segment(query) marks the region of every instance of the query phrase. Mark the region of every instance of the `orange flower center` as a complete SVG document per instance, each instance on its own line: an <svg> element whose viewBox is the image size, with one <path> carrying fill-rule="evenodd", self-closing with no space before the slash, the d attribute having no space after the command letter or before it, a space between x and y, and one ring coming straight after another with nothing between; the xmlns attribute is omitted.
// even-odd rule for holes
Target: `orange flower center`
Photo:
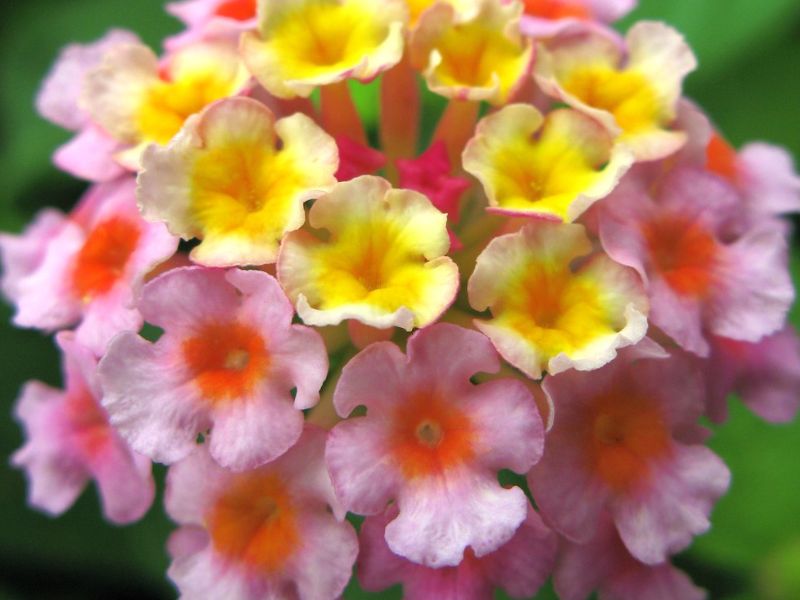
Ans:
<svg viewBox="0 0 800 600"><path fill-rule="evenodd" d="M586 20L591 18L590 10L581 2L565 0L524 0L525 7L524 10L526 14L547 19L555 20L566 18L574 18Z"/></svg>
<svg viewBox="0 0 800 600"><path fill-rule="evenodd" d="M643 231L652 261L655 267L673 289L680 294L702 298L707 295L713 282L713 270L718 257L719 245L711 232L679 215L672 215L657 219L646 224Z"/></svg>
<svg viewBox="0 0 800 600"><path fill-rule="evenodd" d="M254 387L264 376L269 364L269 358L263 337L252 328L235 322L213 323L201 327L196 335L184 341L182 349L185 361L197 384L206 398L213 403L241 397L252 391Z"/></svg>
<svg viewBox="0 0 800 600"><path fill-rule="evenodd" d="M73 274L73 287L78 296L87 301L110 290L123 274L129 259L136 247L140 237L140 229L134 221L120 217L112 217L95 227L90 233L77 257Z"/></svg>
<svg viewBox="0 0 800 600"><path fill-rule="evenodd" d="M594 406L588 432L589 454L594 471L603 481L616 490L625 491L648 477L651 462L669 452L670 446L670 434L658 408L648 399L623 393L613 393L599 397Z"/></svg>
<svg viewBox="0 0 800 600"><path fill-rule="evenodd" d="M241 21L246 21L256 16L256 0L227 0L217 8L215 15Z"/></svg>
<svg viewBox="0 0 800 600"><path fill-rule="evenodd" d="M396 458L404 475L409 478L438 474L468 461L475 455L474 442L474 431L469 418L455 407L444 402L438 396L425 393L416 393L395 410L393 417L393 430L391 443Z"/></svg>
<svg viewBox="0 0 800 600"><path fill-rule="evenodd" d="M280 570L299 546L300 540L292 499L283 483L277 475L257 472L238 476L221 497L217 500L207 516L207 526L213 547L219 554L232 561L263 573L274 573Z"/></svg>
<svg viewBox="0 0 800 600"><path fill-rule="evenodd" d="M737 156L735 149L731 146L718 134L714 133L709 142L706 149L707 169L712 172L734 183L738 177Z"/></svg>

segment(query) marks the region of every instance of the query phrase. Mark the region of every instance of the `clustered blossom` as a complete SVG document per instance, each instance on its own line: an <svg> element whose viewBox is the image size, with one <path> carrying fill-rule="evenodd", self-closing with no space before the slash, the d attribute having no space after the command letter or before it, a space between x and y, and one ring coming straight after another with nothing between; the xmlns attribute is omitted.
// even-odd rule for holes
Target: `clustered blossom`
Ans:
<svg viewBox="0 0 800 600"><path fill-rule="evenodd" d="M14 324L53 333L64 362L64 391L28 381L14 410L28 437L11 461L27 473L31 505L55 515L69 508L90 478L96 480L106 518L119 524L138 520L155 496L150 461L167 464L166 510L179 527L169 539L170 577L184 598L323 600L340 596L353 576L369 592L401 584L407 598L484 599L500 588L515 598L533 597L550 576L561 599L686 599L705 596L670 560L710 527L711 508L729 487L731 472L705 444L710 434L698 421L725 422L731 392L767 422L788 422L800 407L800 340L786 320L795 295L788 269L788 213L800 211L800 180L786 151L761 142L735 150L699 108L682 96L682 82L697 64L682 35L663 23L641 22L621 37L607 26L633 8L635 0L184 0L167 6L186 26L156 54L130 32L113 30L94 43L66 47L42 87L36 103L42 116L76 133L53 157L55 165L90 184L70 214L45 209L21 234L1 234L2 292L15 307ZM381 77L378 137L363 122L350 96L351 86ZM448 102L426 148L419 145L423 88Z"/></svg>

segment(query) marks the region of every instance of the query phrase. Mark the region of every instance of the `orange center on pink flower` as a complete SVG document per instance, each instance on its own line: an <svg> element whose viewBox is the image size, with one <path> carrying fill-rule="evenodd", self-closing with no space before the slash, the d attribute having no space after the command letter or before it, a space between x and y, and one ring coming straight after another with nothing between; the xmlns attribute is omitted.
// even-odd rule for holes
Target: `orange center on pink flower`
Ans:
<svg viewBox="0 0 800 600"><path fill-rule="evenodd" d="M470 460L475 455L474 444L475 433L469 418L455 407L445 403L437 396L424 393L415 393L395 411L391 444L396 458L404 475L409 478L439 474Z"/></svg>
<svg viewBox="0 0 800 600"><path fill-rule="evenodd" d="M648 477L652 461L666 455L670 449L670 435L659 409L648 399L623 393L614 392L599 398L595 403L588 426L588 450L594 472L608 485L618 491L625 491Z"/></svg>
<svg viewBox="0 0 800 600"><path fill-rule="evenodd" d="M137 225L130 220L120 217L112 217L95 227L88 236L78 255L73 273L73 287L79 297L88 301L93 297L107 292L123 274L129 259L136 247L140 237L140 231Z"/></svg>
<svg viewBox="0 0 800 600"><path fill-rule="evenodd" d="M524 10L526 14L552 20L567 18L574 18L586 20L592 18L589 10L581 2L574 2L567 0L524 0Z"/></svg>
<svg viewBox="0 0 800 600"><path fill-rule="evenodd" d="M646 224L643 231L653 264L660 274L677 293L701 298L707 295L713 282L713 271L718 255L718 244L711 232L679 215L671 215L657 219Z"/></svg>
<svg viewBox="0 0 800 600"><path fill-rule="evenodd" d="M212 404L218 402L241 397L252 391L255 385L262 379L269 364L269 357L262 336L252 328L238 323L210 323L201 328L196 335L184 341L182 347L184 359L198 386L204 395Z"/></svg>
<svg viewBox="0 0 800 600"><path fill-rule="evenodd" d="M709 142L706 149L707 169L712 172L734 183L738 177L737 158L737 153L719 134L714 133Z"/></svg>
<svg viewBox="0 0 800 600"><path fill-rule="evenodd" d="M207 526L213 547L219 554L232 561L263 573L274 573L282 569L299 545L300 539L292 499L285 485L276 474L257 473L239 476L217 501L207 516Z"/></svg>
<svg viewBox="0 0 800 600"><path fill-rule="evenodd" d="M256 14L256 0L228 0L220 5L215 12L215 15L241 21L245 21L254 18Z"/></svg>

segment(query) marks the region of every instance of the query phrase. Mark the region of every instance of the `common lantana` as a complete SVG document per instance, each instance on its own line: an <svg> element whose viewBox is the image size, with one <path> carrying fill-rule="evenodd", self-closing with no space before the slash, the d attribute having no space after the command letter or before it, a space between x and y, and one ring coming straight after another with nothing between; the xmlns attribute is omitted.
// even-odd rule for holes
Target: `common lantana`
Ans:
<svg viewBox="0 0 800 600"><path fill-rule="evenodd" d="M406 598L489 599L498 587L514 598L532 597L551 578L560 598L690 600L705 594L671 560L710 526L710 512L732 476L710 448L700 418L723 424L731 393L767 422L787 422L797 413L800 395L800 340L786 319L794 294L788 267L789 213L800 211L800 178L785 150L760 141L735 149L701 109L682 95L683 80L697 64L681 34L661 22L635 23L624 37L609 27L636 5L631 0L181 0L166 7L186 26L155 54L132 33L114 29L95 42L70 46L60 54L35 101L42 116L76 134L53 155L56 166L92 184L68 214L45 208L21 234L0 234L1 290L15 307L14 323L55 334L66 372L63 391L29 381L15 407L27 440L11 459L29 478L29 503L53 515L67 510L91 478L97 481L104 515L115 524L138 520L153 502L152 461L168 464L165 505L178 528L168 540L169 575L183 598L331 600L358 587L374 592L400 584ZM373 96L360 85L374 80L380 107L363 111Z"/></svg>

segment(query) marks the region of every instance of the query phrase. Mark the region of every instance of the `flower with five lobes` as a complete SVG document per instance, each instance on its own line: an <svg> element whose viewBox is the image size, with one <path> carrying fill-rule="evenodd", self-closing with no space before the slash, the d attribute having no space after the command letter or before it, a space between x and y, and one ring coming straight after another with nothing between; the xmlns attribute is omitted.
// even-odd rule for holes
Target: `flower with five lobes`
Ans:
<svg viewBox="0 0 800 600"><path fill-rule="evenodd" d="M787 268L788 252L785 230L770 219L761 219L747 225L741 233L735 227L742 214L742 203L734 188L718 177L690 167L682 167L673 170L653 184L646 178L630 177L599 207L600 239L606 252L617 262L635 268L645 282L651 306L650 321L684 349L702 356L709 354L708 334L754 343L782 328L794 297L793 285Z"/></svg>
<svg viewBox="0 0 800 600"><path fill-rule="evenodd" d="M37 381L27 382L16 404L15 414L26 430L27 441L11 458L12 464L25 470L29 481L29 503L53 515L61 514L73 504L91 478L96 481L104 515L114 523L129 523L140 519L150 506L154 496L154 485L151 474L151 464L148 459L131 451L108 421L108 417L100 404L101 392L96 373L97 359L68 332L61 332L55 337L62 355L65 390L57 390Z"/></svg>
<svg viewBox="0 0 800 600"><path fill-rule="evenodd" d="M507 378L474 385L469 379L479 372L492 373L500 368L498 357L487 338L479 333L441 322L418 331L409 338L406 356L391 342L373 343L345 365L332 398L337 412L343 419L359 406L366 406L367 415L342 421L330 431L326 448L326 460L336 494L346 509L364 515L382 514L391 500L398 506L398 516L385 526L385 540L393 553L433 568L459 565L468 545L478 558L494 551L509 540L526 518L529 502L520 487L502 488L495 474L504 467L523 474L541 457L544 438L542 421L531 394L521 381Z"/></svg>
<svg viewBox="0 0 800 600"><path fill-rule="evenodd" d="M647 564L663 563L670 555L687 547L694 536L710 528L708 516L714 502L727 490L731 476L723 461L701 443L707 435L697 422L703 410L703 381L688 357L669 354L647 338L636 346L624 349L613 363L593 372L570 371L546 378L543 387L555 406L555 423L548 435L544 455L528 474L530 489L544 518L552 527L574 542L587 543L598 529L604 513L609 512L625 546L636 559Z"/></svg>
<svg viewBox="0 0 800 600"><path fill-rule="evenodd" d="M308 425L299 439L287 453L263 466L243 473L234 473L217 465L204 446L198 446L185 458L171 467L168 473L165 503L168 514L181 525L168 542L172 560L168 574L180 590L182 598L216 598L228 600L256 600L294 598L321 600L339 597L350 578L358 547L355 531L344 519L344 512L335 498L323 459L326 432Z"/></svg>
<svg viewBox="0 0 800 600"><path fill-rule="evenodd" d="M268 92L279 98L308 97L316 87L340 83L352 78L367 82L399 62L403 53L403 39L407 16L403 0L295 0L259 0L258 5L258 31L245 33L241 42L242 56L252 74Z"/></svg>
<svg viewBox="0 0 800 600"><path fill-rule="evenodd" d="M481 181L490 205L489 210L497 213L522 216L532 216L572 222L595 202L609 194L634 161L633 156L625 146L614 142L614 138L597 121L575 110L554 110L543 116L533 105L511 104L478 122L475 136L468 143L463 154L463 168Z"/></svg>
<svg viewBox="0 0 800 600"><path fill-rule="evenodd" d="M138 306L146 322L165 330L154 344L129 331L121 332L110 345L99 366L104 404L111 422L134 449L156 461L169 464L184 458L195 448L198 435L211 431L209 453L220 465L236 470L250 469L279 457L297 442L303 427L303 410L315 405L328 368L327 354L320 335L305 326L291 324L293 311L275 279L264 272L186 267L169 271L146 284Z"/></svg>
<svg viewBox="0 0 800 600"><path fill-rule="evenodd" d="M18 325L51 331L69 327L77 323L76 339L100 357L111 339L121 329L139 329L142 323L141 316L134 306L134 300L147 274L176 251L178 240L169 234L162 224L146 223L136 209L133 178L127 176L114 181L93 186L69 217L52 211L42 214L36 224L19 236L0 235L0 243L5 271L3 279L4 290L17 306L14 322Z"/></svg>
<svg viewBox="0 0 800 600"><path fill-rule="evenodd" d="M505 4L500 0L475 0L473 10L459 10L460 6L445 2L438 3L424 13L410 40L412 60L419 65L431 91L452 99L475 101L485 100L495 105L505 104L530 72L534 54L532 42L521 37L518 27L522 6L518 3Z"/></svg>
<svg viewBox="0 0 800 600"><path fill-rule="evenodd" d="M139 177L138 198L144 219L166 222L170 230L185 239L200 238L201 242L191 252L192 261L208 266L258 265L275 262L280 241L287 232L300 228L305 220L304 202L332 189L339 160L336 141L301 112L276 120L271 111L259 102L246 98L231 98L219 101L187 121L182 129L166 147L150 146L142 158L142 170Z"/></svg>
<svg viewBox="0 0 800 600"><path fill-rule="evenodd" d="M82 89L82 101L93 120L126 148L114 156L120 163L132 170L138 170L142 152L151 144L166 144L181 128L187 118L216 100L237 94L245 90L251 78L233 47L221 41L201 41L180 48L160 61L148 47L142 44L119 44L105 54L100 65L88 73Z"/></svg>
<svg viewBox="0 0 800 600"><path fill-rule="evenodd" d="M449 246L445 215L437 210L425 196L415 191L392 189L389 181L373 176L362 176L347 182L337 184L330 193L317 199L309 213L309 225L316 230L327 230L327 234L302 230L288 234L282 245L277 265L278 278L305 324L320 326L337 324L346 319L354 319L376 328L402 327L407 330L433 323L453 303L458 287L458 268L446 254Z"/></svg>
<svg viewBox="0 0 800 600"><path fill-rule="evenodd" d="M544 369L553 374L569 369L593 370L615 358L617 349L634 344L643 338L647 330L648 303L640 281L635 272L616 263L602 253L592 254L592 246L583 226L539 221L525 226L517 232L494 238L480 255L467 287L471 307L479 311L490 309L493 317L487 321L475 321L476 327L488 336L504 358L531 378L540 378Z"/></svg>
<svg viewBox="0 0 800 600"><path fill-rule="evenodd" d="M569 32L539 46L535 72L536 81L544 92L597 120L633 150L637 160L656 160L672 154L686 144L686 132L669 129L676 116L683 78L696 67L696 59L680 34L662 23L643 22L633 26L626 36L626 55L614 38L592 31Z"/></svg>

